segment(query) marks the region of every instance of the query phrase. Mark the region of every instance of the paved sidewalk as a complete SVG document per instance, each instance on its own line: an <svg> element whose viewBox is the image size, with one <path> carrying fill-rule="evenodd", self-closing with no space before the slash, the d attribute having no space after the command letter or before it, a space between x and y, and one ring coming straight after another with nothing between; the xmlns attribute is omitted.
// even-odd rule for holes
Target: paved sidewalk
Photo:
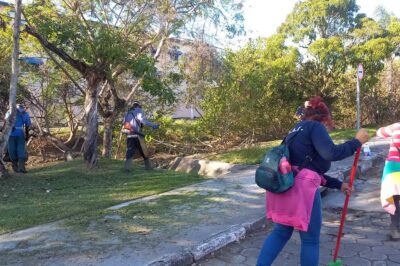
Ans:
<svg viewBox="0 0 400 266"><path fill-rule="evenodd" d="M265 223L265 193L254 184L254 167L250 167L205 182L135 201L106 210L102 216L93 218L88 225L71 225L66 220L0 236L0 265L156 265L190 265L216 250L241 239ZM375 164L383 161L382 153L387 153L388 141L379 141L370 145L374 155L371 160L360 161L360 172L364 173ZM352 158L334 164L330 173L334 176L348 175L352 164ZM331 201L342 203L339 196Z"/></svg>
<svg viewBox="0 0 400 266"><path fill-rule="evenodd" d="M379 196L381 167L375 167L356 181L356 191L351 198L340 249L339 256L344 265L355 266L400 266L400 242L390 241L388 227L390 219L388 214L383 211L380 205ZM254 266L265 238L273 226L269 222L266 227L251 234L243 240L233 243L196 263L195 266L234 266L245 265ZM325 265L332 260L332 253L335 246L340 220L341 208L335 207L344 202L336 199L343 197L341 192L330 192L323 200L323 226L321 232L320 257L320 265ZM292 266L299 265L300 241L299 234L295 231L292 237L274 262L274 266L288 265Z"/></svg>

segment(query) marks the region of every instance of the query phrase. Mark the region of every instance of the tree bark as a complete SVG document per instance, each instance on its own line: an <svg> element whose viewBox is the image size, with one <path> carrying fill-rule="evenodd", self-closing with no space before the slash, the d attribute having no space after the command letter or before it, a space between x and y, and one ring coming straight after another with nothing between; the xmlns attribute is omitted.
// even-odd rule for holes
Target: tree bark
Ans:
<svg viewBox="0 0 400 266"><path fill-rule="evenodd" d="M63 143L67 145L75 141L76 134L79 126L79 120L78 122L74 122L74 117L73 113L72 108L68 102L68 100L67 100L69 96L68 93L63 93L62 98L62 100L64 104L65 113L67 118L67 121L70 132L69 138Z"/></svg>
<svg viewBox="0 0 400 266"><path fill-rule="evenodd" d="M112 154L112 150L113 130L113 125L115 120L115 116L111 116L111 117L104 118L103 122L104 126L103 141L103 145L102 156L107 158L111 158Z"/></svg>
<svg viewBox="0 0 400 266"><path fill-rule="evenodd" d="M19 54L20 32L21 16L22 0L15 0L15 13L13 29L13 44L12 63L9 98L9 107L11 111L10 115L6 121L6 124L0 137L0 178L8 173L7 172L4 161L2 160L4 151L7 146L8 141L11 130L15 122L16 114L16 97L17 87L19 72L19 64L18 62Z"/></svg>
<svg viewBox="0 0 400 266"><path fill-rule="evenodd" d="M125 105L125 101L119 98L115 89L113 81L108 81L104 86L104 90L99 100L99 113L103 119L104 132L103 135L103 145L102 156L107 158L111 158L112 154L113 129L113 126L121 111Z"/></svg>
<svg viewBox="0 0 400 266"><path fill-rule="evenodd" d="M87 77L87 81L88 87L86 90L85 101L85 111L86 129L83 148L84 157L87 167L91 168L95 166L97 162L98 158L98 153L97 149L98 145L98 110L97 106L98 104L98 100L99 86L102 80L102 78L94 72L90 72Z"/></svg>

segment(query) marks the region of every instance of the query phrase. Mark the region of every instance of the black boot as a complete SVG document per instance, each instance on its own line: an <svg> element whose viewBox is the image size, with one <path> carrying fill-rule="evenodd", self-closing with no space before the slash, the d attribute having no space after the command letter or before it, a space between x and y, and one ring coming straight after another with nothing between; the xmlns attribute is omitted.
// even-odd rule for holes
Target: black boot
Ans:
<svg viewBox="0 0 400 266"><path fill-rule="evenodd" d="M19 172L18 165L17 161L12 161L12 168L15 173L18 173Z"/></svg>
<svg viewBox="0 0 400 266"><path fill-rule="evenodd" d="M144 162L145 166L145 170L153 170L153 166L150 160L151 159L145 159Z"/></svg>
<svg viewBox="0 0 400 266"><path fill-rule="evenodd" d="M133 160L131 157L130 159L126 159L124 165L124 169L126 172L130 172L132 169Z"/></svg>
<svg viewBox="0 0 400 266"><path fill-rule="evenodd" d="M394 215L390 215L391 218L390 231L391 240L395 241L399 241L400 239L400 232L399 223L400 217L400 213L397 208L396 211Z"/></svg>
<svg viewBox="0 0 400 266"><path fill-rule="evenodd" d="M25 159L20 159L18 162L18 171L22 173L27 173L25 166Z"/></svg>

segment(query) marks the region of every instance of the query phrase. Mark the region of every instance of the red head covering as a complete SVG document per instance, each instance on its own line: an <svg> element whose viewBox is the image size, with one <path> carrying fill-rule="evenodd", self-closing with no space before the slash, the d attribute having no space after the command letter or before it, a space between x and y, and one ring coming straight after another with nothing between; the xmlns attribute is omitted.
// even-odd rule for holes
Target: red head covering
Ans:
<svg viewBox="0 0 400 266"><path fill-rule="evenodd" d="M334 127L334 123L331 116L329 109L325 103L323 101L321 97L317 96L315 97L310 99L308 105L305 109L303 117L304 120L312 120L320 122L326 126L328 128L332 128Z"/></svg>

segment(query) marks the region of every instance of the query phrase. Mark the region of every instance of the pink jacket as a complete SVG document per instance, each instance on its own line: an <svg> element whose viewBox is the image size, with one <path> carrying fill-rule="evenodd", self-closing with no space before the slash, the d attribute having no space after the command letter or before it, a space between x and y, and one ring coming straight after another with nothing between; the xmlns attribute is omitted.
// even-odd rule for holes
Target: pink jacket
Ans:
<svg viewBox="0 0 400 266"><path fill-rule="evenodd" d="M298 172L294 179L294 183L293 187L282 193L277 194L266 191L267 218L272 220L273 222L294 227L296 229L303 231L307 231L310 220L315 194L320 185L326 182L324 178L316 172L305 168ZM297 168L295 168L296 173Z"/></svg>

